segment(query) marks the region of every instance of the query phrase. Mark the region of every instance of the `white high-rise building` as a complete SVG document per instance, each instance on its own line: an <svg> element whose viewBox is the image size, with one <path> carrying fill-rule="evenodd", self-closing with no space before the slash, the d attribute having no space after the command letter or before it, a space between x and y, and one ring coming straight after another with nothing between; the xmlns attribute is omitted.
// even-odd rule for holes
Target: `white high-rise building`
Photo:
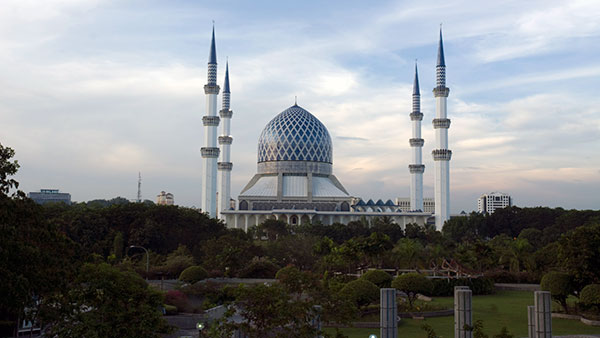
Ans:
<svg viewBox="0 0 600 338"><path fill-rule="evenodd" d="M423 200L423 174L425 167L422 163L422 148L424 144L424 140L421 136L421 123L423 115L420 111L420 91L419 86L417 66L415 62L415 75L413 87L412 102L412 111L410 116L412 123L412 137L409 141L412 151L412 164L409 164L409 171L411 176L410 187L410 211L424 211Z"/></svg>
<svg viewBox="0 0 600 338"><path fill-rule="evenodd" d="M452 151L448 149L448 130L450 126L450 119L447 118L447 98L449 93L449 89L446 85L445 63L442 36L442 32L440 28L440 33L436 71L436 86L433 91L436 101L436 117L433 121L433 126L435 130L436 141L435 148L432 153L435 164L435 180L434 184L435 206L435 221L436 229L441 231L445 221L450 218L450 193L449 170L449 164L452 155Z"/></svg>
<svg viewBox="0 0 600 338"><path fill-rule="evenodd" d="M230 109L230 91L229 80L228 61L226 67L224 86L222 97L222 108L219 113L222 120L222 134L218 137L218 141L221 148L221 160L218 164L219 178L219 216L222 220L226 218L220 211L231 209L230 203L231 197L231 172L233 164L232 164L230 156L230 149L233 139L230 134L230 124L233 112Z"/></svg>
<svg viewBox="0 0 600 338"><path fill-rule="evenodd" d="M220 151L217 145L217 128L221 119L217 115L217 98L220 88L217 84L217 66L214 27L213 27L211 44L208 65L208 80L204 88L206 96L206 114L202 119L205 130L205 146L201 148L202 164L202 185L201 210L206 213L211 217L217 217L216 195L217 191L217 161Z"/></svg>
<svg viewBox="0 0 600 338"><path fill-rule="evenodd" d="M478 206L478 212L492 214L497 209L503 208L507 207L512 206L512 199L510 195L499 192L492 192L488 194L484 194L479 197L477 202Z"/></svg>

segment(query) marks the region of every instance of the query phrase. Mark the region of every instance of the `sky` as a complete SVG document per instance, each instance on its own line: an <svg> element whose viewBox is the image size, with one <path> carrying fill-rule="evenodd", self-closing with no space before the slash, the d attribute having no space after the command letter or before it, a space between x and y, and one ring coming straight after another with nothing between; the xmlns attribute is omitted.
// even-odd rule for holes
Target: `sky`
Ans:
<svg viewBox="0 0 600 338"><path fill-rule="evenodd" d="M163 190L174 194L176 205L200 206L201 174L200 148L205 137L201 119L205 112L204 92L211 30L214 19L218 62L218 83L222 85L226 59L230 67L232 122L232 194L235 199L256 171L257 143L262 129L273 117L293 104L295 100L324 123L333 139L333 172L352 196L384 200L409 196L410 118L414 62L418 59L423 115L424 196L433 197L433 131L435 70L439 29L442 22L447 70L448 116L452 121L449 131L451 194L451 213L475 210L478 196L497 190L511 195L516 206L542 206L598 210L600 203L600 24L600 2L580 0L564 1L302 1L4 0L0 10L0 142L15 149L21 167L16 177L23 192L52 188L71 193L74 202L121 196L133 200L137 194L138 171L142 176L142 197L153 200Z"/></svg>

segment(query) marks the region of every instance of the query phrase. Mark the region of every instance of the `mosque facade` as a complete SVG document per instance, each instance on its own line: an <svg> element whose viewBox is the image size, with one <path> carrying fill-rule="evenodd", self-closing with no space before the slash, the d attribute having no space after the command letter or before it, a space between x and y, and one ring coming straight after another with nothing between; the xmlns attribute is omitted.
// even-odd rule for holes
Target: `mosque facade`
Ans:
<svg viewBox="0 0 600 338"><path fill-rule="evenodd" d="M420 94L416 64L413 91L413 107L410 117L412 124L412 136L409 140L412 151L412 162L408 167L411 175L410 188L410 207L405 203L378 200L366 202L351 195L333 173L333 145L327 128L307 110L295 104L279 113L265 126L258 140L257 170L238 196L237 203L230 204L231 195L230 188L232 164L229 154L233 139L229 134L231 121L229 75L228 66L225 77L222 109L220 115L223 122L222 135L218 137L220 148L216 147L216 130L220 122L216 112L216 97L220 88L216 84L216 49L213 29L208 68L208 83L205 87L207 98L207 114L203 119L206 132L205 147L202 148L203 168L202 210L212 217L219 217L231 228L247 229L270 219L282 220L291 225L319 222L326 225L372 219L385 216L403 227L410 223L420 224L434 223L439 231L449 216L449 165L451 151L447 149L447 132L450 122L446 115L446 99L449 90L445 86L445 66L441 33L438 50L437 83L434 93L436 100L436 118L432 121L436 132L436 149L432 153L436 165L435 178L435 201L426 198L428 207L424 209L423 188L423 174L425 167L422 163L421 149L424 143L421 134ZM221 175L216 185L217 168Z"/></svg>

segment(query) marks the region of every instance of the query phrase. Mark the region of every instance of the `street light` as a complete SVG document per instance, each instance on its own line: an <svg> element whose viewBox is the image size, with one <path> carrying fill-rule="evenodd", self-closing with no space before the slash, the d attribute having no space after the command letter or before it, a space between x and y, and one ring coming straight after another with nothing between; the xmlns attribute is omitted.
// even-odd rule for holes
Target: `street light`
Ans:
<svg viewBox="0 0 600 338"><path fill-rule="evenodd" d="M203 322L199 321L198 323L197 321L196 327L198 331L199 337L203 337L203 332L202 332L205 326L205 324Z"/></svg>
<svg viewBox="0 0 600 338"><path fill-rule="evenodd" d="M133 245L129 246L127 250L126 255L128 254L129 249L135 248L139 248L144 250L146 254L146 280L148 280L149 264L149 254L147 249L141 246L140 246Z"/></svg>

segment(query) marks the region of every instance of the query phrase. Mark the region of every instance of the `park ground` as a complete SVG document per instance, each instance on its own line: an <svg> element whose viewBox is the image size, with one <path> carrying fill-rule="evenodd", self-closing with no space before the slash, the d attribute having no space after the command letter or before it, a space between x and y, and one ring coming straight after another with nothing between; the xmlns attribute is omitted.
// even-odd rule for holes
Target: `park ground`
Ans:
<svg viewBox="0 0 600 338"><path fill-rule="evenodd" d="M523 291L499 291L492 295L473 296L473 321L483 320L483 331L491 337L499 333L502 327L507 327L510 333L517 337L527 337L527 306L533 305L533 292ZM398 336L405 338L426 338L426 332L420 328L426 323L431 326L440 338L449 338L454 336L454 320L452 315L446 317L428 318L424 320L404 319L399 323ZM575 320L552 318L553 335L566 335L585 334L600 335L600 327L589 326ZM372 334L379 336L379 329L347 328L341 331L351 338L365 338ZM453 304L453 297L437 297L432 302L452 308ZM334 333L335 329L327 328L326 332Z"/></svg>

